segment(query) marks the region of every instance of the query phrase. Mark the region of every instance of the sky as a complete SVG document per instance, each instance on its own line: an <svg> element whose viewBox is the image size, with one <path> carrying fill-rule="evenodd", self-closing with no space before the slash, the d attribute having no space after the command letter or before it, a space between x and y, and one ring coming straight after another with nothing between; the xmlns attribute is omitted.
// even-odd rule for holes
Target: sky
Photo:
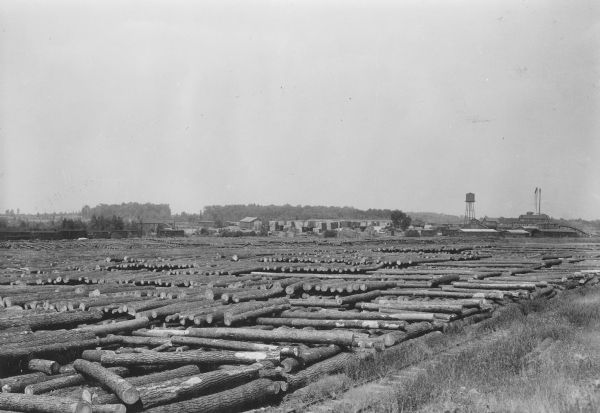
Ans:
<svg viewBox="0 0 600 413"><path fill-rule="evenodd" d="M554 217L600 219L600 2L595 0L335 1L166 1L57 1L3 0L0 4L0 211L19 208L22 213L80 210L86 204L134 202L169 203L173 212L198 212L206 205L238 203L353 206L464 214L465 192L476 193L476 216L515 216L533 209L534 188L542 187L542 211Z"/></svg>

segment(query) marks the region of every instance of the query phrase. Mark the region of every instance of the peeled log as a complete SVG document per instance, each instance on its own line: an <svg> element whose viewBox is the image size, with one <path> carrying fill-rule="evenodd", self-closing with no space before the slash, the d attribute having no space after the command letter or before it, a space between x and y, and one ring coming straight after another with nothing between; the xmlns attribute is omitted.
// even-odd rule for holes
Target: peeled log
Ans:
<svg viewBox="0 0 600 413"><path fill-rule="evenodd" d="M0 393L0 409L4 410L37 413L92 413L92 408L90 404L82 400L75 400L66 398L50 396L46 396L28 395L12 393Z"/></svg>
<svg viewBox="0 0 600 413"><path fill-rule="evenodd" d="M93 363L86 360L78 359L73 364L75 369L84 375L92 378L111 390L127 405L134 405L139 399L139 394L136 388L124 379L116 374L96 363Z"/></svg>
<svg viewBox="0 0 600 413"><path fill-rule="evenodd" d="M337 344L343 346L351 346L354 336L353 332L341 331L333 331L329 332L319 331L311 331L291 329L264 330L245 328L188 328L188 335L194 337L215 338L245 341L280 342L306 343L321 344Z"/></svg>
<svg viewBox="0 0 600 413"><path fill-rule="evenodd" d="M453 287L460 288L468 289L501 290L535 290L536 286L534 283L488 283L466 282L453 282Z"/></svg>
<svg viewBox="0 0 600 413"><path fill-rule="evenodd" d="M327 329L341 328L346 329L391 329L393 330L402 329L407 323L381 320L354 320L342 319L338 320L320 319L285 318L256 318L256 325L288 326L301 328L308 327Z"/></svg>
<svg viewBox="0 0 600 413"><path fill-rule="evenodd" d="M294 375L288 375L287 380L289 387L292 391L305 386L310 383L315 381L322 376L332 374L343 370L354 358L354 356L348 353L341 353L321 362L314 364Z"/></svg>
<svg viewBox="0 0 600 413"><path fill-rule="evenodd" d="M258 379L251 382L229 390L188 400L157 407L146 410L145 412L152 413L193 413L200 412L205 413L228 412L238 411L243 408L261 402L278 393L280 389L279 384L268 379Z"/></svg>
<svg viewBox="0 0 600 413"><path fill-rule="evenodd" d="M151 352L139 353L109 354L105 354L101 356L101 364L107 366L124 366L147 365L178 365L193 364L210 365L233 364L250 364L260 361L266 360L279 362L280 354L278 351L248 352L214 351L208 352L195 350L189 351L166 353Z"/></svg>
<svg viewBox="0 0 600 413"><path fill-rule="evenodd" d="M280 317L285 318L323 319L329 319L340 320L344 319L361 320L388 320L406 324L393 316L393 314L387 314L369 311L363 312L329 310L328 310L323 310L319 311L285 311L280 314Z"/></svg>

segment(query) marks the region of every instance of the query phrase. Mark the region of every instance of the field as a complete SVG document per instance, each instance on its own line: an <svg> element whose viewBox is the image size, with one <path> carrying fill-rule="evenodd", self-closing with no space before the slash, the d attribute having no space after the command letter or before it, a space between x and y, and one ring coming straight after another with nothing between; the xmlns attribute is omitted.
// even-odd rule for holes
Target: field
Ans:
<svg viewBox="0 0 600 413"><path fill-rule="evenodd" d="M107 412L142 411L240 411L264 406L277 411L595 411L599 406L594 375L599 363L598 323L600 243L590 239L562 240L483 240L448 238L424 239L382 238L369 240L188 238L63 241L17 241L0 243L0 410L46 412L50 411Z"/></svg>

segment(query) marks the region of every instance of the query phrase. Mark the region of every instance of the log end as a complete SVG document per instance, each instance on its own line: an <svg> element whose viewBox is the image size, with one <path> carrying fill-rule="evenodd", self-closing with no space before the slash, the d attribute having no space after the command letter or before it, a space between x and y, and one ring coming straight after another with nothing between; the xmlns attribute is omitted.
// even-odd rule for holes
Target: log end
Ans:
<svg viewBox="0 0 600 413"><path fill-rule="evenodd" d="M121 392L120 397L120 398L125 404L130 405L136 404L140 399L140 396L138 391L135 387L132 387L125 389Z"/></svg>

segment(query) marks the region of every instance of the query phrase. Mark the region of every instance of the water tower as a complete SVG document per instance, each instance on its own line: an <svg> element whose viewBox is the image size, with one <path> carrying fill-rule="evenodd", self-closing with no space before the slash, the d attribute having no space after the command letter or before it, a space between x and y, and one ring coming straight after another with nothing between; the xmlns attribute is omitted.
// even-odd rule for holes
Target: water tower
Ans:
<svg viewBox="0 0 600 413"><path fill-rule="evenodd" d="M466 195L466 199L465 204L466 202L465 213L465 219L464 224L467 225L473 220L475 219L475 194L473 193L467 193Z"/></svg>

